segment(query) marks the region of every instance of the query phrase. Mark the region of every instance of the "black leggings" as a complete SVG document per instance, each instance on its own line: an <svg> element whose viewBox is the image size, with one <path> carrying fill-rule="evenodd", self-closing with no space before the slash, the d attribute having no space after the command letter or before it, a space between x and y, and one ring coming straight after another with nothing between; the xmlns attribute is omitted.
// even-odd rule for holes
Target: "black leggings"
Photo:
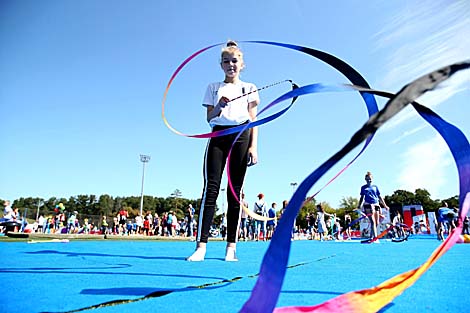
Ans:
<svg viewBox="0 0 470 313"><path fill-rule="evenodd" d="M220 187L221 179L229 152L233 142L238 133L217 137L209 139L206 149L203 168L204 185L198 224L197 242L207 243L210 229L213 219ZM236 194L239 198L247 167L249 142L251 129L246 129L237 140L231 152L229 168L230 178ZM226 189L227 195L227 242L234 243L238 241L238 230L240 222L240 204L233 195L228 185ZM229 128L234 126L214 126L213 131Z"/></svg>

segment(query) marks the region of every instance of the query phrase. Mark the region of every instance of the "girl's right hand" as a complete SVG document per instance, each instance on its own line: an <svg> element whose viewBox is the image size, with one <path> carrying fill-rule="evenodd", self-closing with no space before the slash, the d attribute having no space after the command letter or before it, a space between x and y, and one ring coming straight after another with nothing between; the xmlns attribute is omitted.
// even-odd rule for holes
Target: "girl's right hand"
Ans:
<svg viewBox="0 0 470 313"><path fill-rule="evenodd" d="M229 101L230 101L227 97L223 96L222 96L218 103L218 105L222 108L226 107Z"/></svg>

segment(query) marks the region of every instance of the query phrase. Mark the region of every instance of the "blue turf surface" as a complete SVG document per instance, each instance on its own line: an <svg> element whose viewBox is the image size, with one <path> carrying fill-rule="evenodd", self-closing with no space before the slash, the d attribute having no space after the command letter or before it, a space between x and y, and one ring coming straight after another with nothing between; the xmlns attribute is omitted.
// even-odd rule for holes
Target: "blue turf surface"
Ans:
<svg viewBox="0 0 470 313"><path fill-rule="evenodd" d="M255 283L263 256L268 246L266 242L240 242L238 248L239 262L228 263L223 261L225 242L209 242L206 262L192 263L183 260L194 250L194 242L145 241L72 241L68 243L50 243L0 242L0 274L3 303L0 312L68 312L89 307L95 312L150 312L163 310L167 312L237 312L248 298ZM346 292L372 287L395 275L420 266L440 243L432 237L410 238L407 242L397 243L383 241L379 244L361 244L357 241L341 242L293 241L289 264L281 295L277 306L312 305L320 303ZM468 312L470 301L468 293L470 245L460 244L453 247L417 282L381 312ZM107 302L118 300L114 305L96 306ZM140 300L122 304L119 300ZM155 297L143 298L153 292Z"/></svg>

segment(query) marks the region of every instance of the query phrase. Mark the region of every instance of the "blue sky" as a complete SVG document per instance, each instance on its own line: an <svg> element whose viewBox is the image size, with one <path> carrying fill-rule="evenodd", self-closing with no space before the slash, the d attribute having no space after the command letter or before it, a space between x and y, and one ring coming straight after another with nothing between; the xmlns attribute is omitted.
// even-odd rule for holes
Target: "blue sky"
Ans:
<svg viewBox="0 0 470 313"><path fill-rule="evenodd" d="M83 194L122 196L140 195L142 170L139 154L152 155L145 174L145 194L166 197L178 188L186 198L199 199L202 189L202 161L206 140L177 136L167 129L161 119L161 104L165 88L172 74L184 59L203 47L231 39L240 41L267 40L306 46L330 53L346 61L363 75L373 88L394 92L413 79L442 66L470 58L470 3L466 1L250 1L73 1L12 1L0 0L0 113L1 117L0 198L13 200L22 197L68 197ZM292 196L291 182L299 182L348 141L350 137L368 118L360 97L354 93L329 94L303 96L285 116L259 128L259 164L249 169L245 185L246 198L252 203L259 192L263 192L268 202L279 202ZM349 169L318 195L317 199L336 207L343 197L357 197L366 171L371 171L384 196L398 189L426 188L434 199L451 197L458 194L457 170L443 140L410 109L406 109L380 129L366 152ZM289 78L301 85L316 83L346 83L346 79L330 67L304 54L271 46L241 43L247 66L241 78L260 87ZM165 113L170 123L183 133L194 134L209 131L201 101L207 84L224 78L218 63L220 48L213 48L190 62L175 80L168 94ZM419 100L470 136L469 71L464 71ZM260 92L261 108L289 89L288 85L280 85ZM356 154L352 153L311 189L314 194ZM380 108L386 100L378 98Z"/></svg>

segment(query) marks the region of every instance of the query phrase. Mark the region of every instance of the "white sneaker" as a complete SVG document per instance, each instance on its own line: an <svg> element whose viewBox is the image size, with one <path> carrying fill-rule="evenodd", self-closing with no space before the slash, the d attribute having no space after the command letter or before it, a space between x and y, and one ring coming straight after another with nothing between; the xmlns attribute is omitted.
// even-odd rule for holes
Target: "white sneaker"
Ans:
<svg viewBox="0 0 470 313"><path fill-rule="evenodd" d="M204 261L205 256L206 252L206 249L198 248L196 250L190 257L186 258L187 261L192 262L199 262Z"/></svg>
<svg viewBox="0 0 470 313"><path fill-rule="evenodd" d="M237 262L238 260L238 258L236 256L236 250L233 248L227 248L225 257L225 261L230 262Z"/></svg>

